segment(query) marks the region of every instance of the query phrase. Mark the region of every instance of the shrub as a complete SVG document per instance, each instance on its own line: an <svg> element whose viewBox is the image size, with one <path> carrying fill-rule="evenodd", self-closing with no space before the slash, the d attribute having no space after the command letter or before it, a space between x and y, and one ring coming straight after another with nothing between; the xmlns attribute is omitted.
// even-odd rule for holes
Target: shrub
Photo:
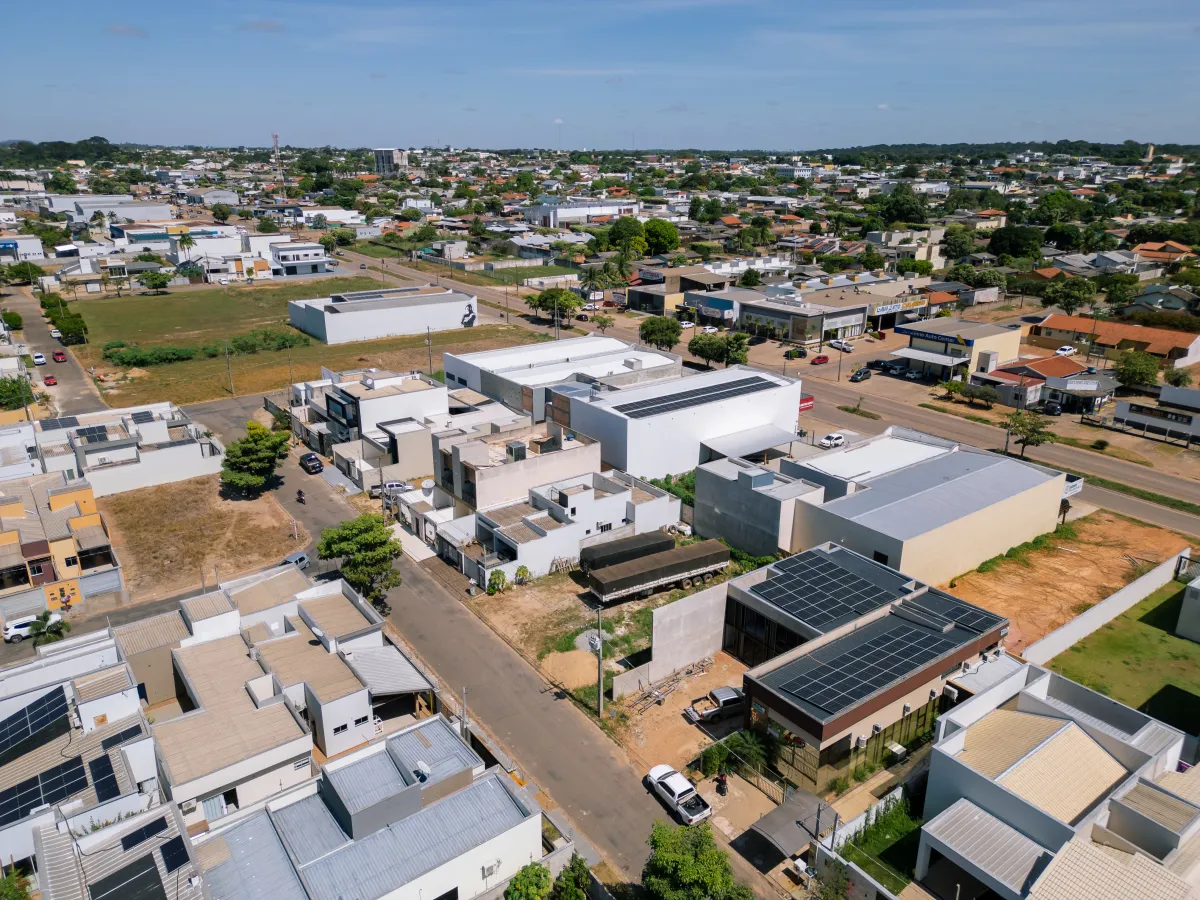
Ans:
<svg viewBox="0 0 1200 900"><path fill-rule="evenodd" d="M23 326L23 318L19 313L9 310L4 310L0 314L0 318L7 327L13 330L20 330Z"/></svg>
<svg viewBox="0 0 1200 900"><path fill-rule="evenodd" d="M503 593L507 585L507 577L502 570L496 568L489 576L486 588L487 594L493 596L498 593Z"/></svg>
<svg viewBox="0 0 1200 900"><path fill-rule="evenodd" d="M728 758L729 752L723 743L718 743L708 747L701 753L701 771L705 777L711 777L723 768Z"/></svg>
<svg viewBox="0 0 1200 900"><path fill-rule="evenodd" d="M826 786L826 792L837 794L842 794L849 790L851 783L849 776L840 776L831 780Z"/></svg>
<svg viewBox="0 0 1200 900"><path fill-rule="evenodd" d="M128 344L124 341L120 340L115 340L104 343L102 350L106 352L110 350L125 348Z"/></svg>
<svg viewBox="0 0 1200 900"><path fill-rule="evenodd" d="M1098 439L1092 442L1092 448L1097 450L1102 451L1108 448L1111 442L1105 439Z"/></svg>

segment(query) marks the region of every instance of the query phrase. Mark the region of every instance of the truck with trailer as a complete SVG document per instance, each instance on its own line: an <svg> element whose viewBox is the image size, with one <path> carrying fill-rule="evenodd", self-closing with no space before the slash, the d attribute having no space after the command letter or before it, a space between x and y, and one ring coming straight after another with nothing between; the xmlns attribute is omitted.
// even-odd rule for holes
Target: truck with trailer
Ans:
<svg viewBox="0 0 1200 900"><path fill-rule="evenodd" d="M581 549L579 559L580 569L585 576L595 570L675 548L675 539L665 531L657 530L633 536L611 540L591 545Z"/></svg>
<svg viewBox="0 0 1200 900"><path fill-rule="evenodd" d="M628 597L648 597L658 590L675 585L688 589L698 583L710 582L714 574L727 567L730 561L730 550L718 540L707 540L657 553L591 571L588 576L589 590L602 604Z"/></svg>

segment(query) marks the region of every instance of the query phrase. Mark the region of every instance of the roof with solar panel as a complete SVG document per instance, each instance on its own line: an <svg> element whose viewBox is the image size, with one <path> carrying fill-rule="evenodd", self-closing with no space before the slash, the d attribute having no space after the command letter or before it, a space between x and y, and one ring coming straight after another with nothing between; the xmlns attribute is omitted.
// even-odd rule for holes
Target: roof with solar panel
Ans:
<svg viewBox="0 0 1200 900"><path fill-rule="evenodd" d="M631 419L642 419L750 395L791 384L793 380L769 373L734 366L729 368L649 384L596 395L589 401Z"/></svg>

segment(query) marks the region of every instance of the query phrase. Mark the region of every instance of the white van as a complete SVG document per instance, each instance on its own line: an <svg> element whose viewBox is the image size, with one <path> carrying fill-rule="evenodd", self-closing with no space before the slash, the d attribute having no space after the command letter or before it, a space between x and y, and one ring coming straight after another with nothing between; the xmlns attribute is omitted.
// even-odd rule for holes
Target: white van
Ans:
<svg viewBox="0 0 1200 900"><path fill-rule="evenodd" d="M33 623L38 619L39 615L30 615L15 618L5 622L3 628L3 638L6 643L18 643L30 636ZM62 621L62 617L56 613L52 613L48 619L51 624Z"/></svg>
<svg viewBox="0 0 1200 900"><path fill-rule="evenodd" d="M297 552L287 555L280 564L282 566L292 565L301 570L306 569L309 565L309 559L306 553L302 552Z"/></svg>

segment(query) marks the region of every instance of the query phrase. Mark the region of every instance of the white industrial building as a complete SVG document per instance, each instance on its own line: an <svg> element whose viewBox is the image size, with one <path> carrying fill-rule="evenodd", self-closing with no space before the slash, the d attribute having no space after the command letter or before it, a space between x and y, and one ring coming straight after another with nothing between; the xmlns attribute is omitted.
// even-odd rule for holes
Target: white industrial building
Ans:
<svg viewBox="0 0 1200 900"><path fill-rule="evenodd" d="M0 231L0 260L18 262L35 261L45 259L44 247L38 235L29 235L6 231Z"/></svg>
<svg viewBox="0 0 1200 900"><path fill-rule="evenodd" d="M457 557L460 570L479 585L486 586L492 571L503 571L509 583L516 580L518 569L524 568L532 579L577 563L582 549L597 542L663 529L680 521L680 499L622 472L612 471L604 474L590 473L532 488L525 500L480 510L471 515L449 521L437 528L439 552L445 559Z"/></svg>
<svg viewBox="0 0 1200 900"><path fill-rule="evenodd" d="M677 378L682 372L681 357L615 338L591 336L458 355L450 353L442 355L447 385L465 387L530 414L535 423L548 418L549 390L552 386L578 382L587 385L597 384L609 388L624 387L667 378Z"/></svg>
<svg viewBox="0 0 1200 900"><path fill-rule="evenodd" d="M473 327L477 321L477 298L462 291L427 285L337 294L325 298L289 301L289 320L294 327L329 344L335 344Z"/></svg>
<svg viewBox="0 0 1200 900"><path fill-rule="evenodd" d="M599 217L637 216L641 209L641 202L635 198L609 200L582 200L540 204L534 205L523 211L526 222L539 227L559 228L571 224L583 224Z"/></svg>
<svg viewBox="0 0 1200 900"><path fill-rule="evenodd" d="M406 171L409 166L408 150L392 148L377 148L373 150L375 173L382 178L389 178Z"/></svg>
<svg viewBox="0 0 1200 900"><path fill-rule="evenodd" d="M720 447L721 439L751 431L764 449L792 441L795 436L801 396L800 380L739 366L609 391L577 383L554 389L554 424L565 432L583 434L601 443L603 463L642 478L655 478L688 472L707 459L727 455Z"/></svg>
<svg viewBox="0 0 1200 900"><path fill-rule="evenodd" d="M311 227L315 224L318 217L322 218L327 226L332 227L343 225L360 225L365 223L364 214L356 210L347 210L341 207L325 206L316 207L303 207L301 211L305 225Z"/></svg>

